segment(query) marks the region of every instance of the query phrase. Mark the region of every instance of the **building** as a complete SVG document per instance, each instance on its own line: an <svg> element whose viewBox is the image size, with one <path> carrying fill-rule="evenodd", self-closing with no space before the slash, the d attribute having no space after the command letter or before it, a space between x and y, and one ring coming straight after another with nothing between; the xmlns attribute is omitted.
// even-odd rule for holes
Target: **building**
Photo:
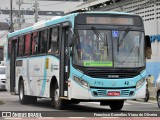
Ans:
<svg viewBox="0 0 160 120"><path fill-rule="evenodd" d="M38 21L42 21L45 20L50 19L56 16L62 16L64 15L64 11L70 8L70 7L74 7L83 3L83 0L42 0L37 0L37 2L36 4L36 0L12 0L13 17L13 22L14 30L22 29L23 28L33 25L35 22L36 17L35 13L37 8L38 14L37 13ZM7 38L7 34L9 29L10 21L10 2L11 0L0 0L0 61L5 61L6 50L7 48L5 47L7 43L6 44Z"/></svg>
<svg viewBox="0 0 160 120"><path fill-rule="evenodd" d="M16 29L20 29L25 27L30 26L34 24L36 20L35 21L36 17L37 17L38 21L46 20L54 17L55 16L60 16L64 15L64 11L70 8L72 8L83 3L83 1L81 0L61 0L57 1L53 0L37 0L37 2L36 4L36 0L12 0L13 17L14 28ZM0 13L1 19L7 19L9 22L10 20L10 2L11 0L1 0L0 3ZM36 14L36 11L38 11L37 16L35 14Z"/></svg>

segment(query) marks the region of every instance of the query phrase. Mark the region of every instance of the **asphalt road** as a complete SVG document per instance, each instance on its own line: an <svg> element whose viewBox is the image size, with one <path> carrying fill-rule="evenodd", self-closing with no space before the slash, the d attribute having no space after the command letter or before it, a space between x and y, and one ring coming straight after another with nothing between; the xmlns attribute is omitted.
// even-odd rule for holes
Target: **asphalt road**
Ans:
<svg viewBox="0 0 160 120"><path fill-rule="evenodd" d="M9 93L5 91L0 91L0 101L1 101L5 104L1 105L0 106L0 111L58 111L50 106L50 100L48 99L38 99L38 100L37 104L32 104L24 105L20 104L19 99L17 95L12 95ZM132 100L126 100L123 108L122 111L160 111L160 110L157 105L156 101L143 102L142 100L130 101ZM100 106L98 102L81 102L80 104L76 105L71 105L64 111L78 111L76 112L83 111L100 112L111 111L109 107L110 106Z"/></svg>
<svg viewBox="0 0 160 120"><path fill-rule="evenodd" d="M0 100L5 104L0 104L0 114L2 114L8 112L13 116L11 117L4 117L0 118L0 120L12 120L27 119L34 120L28 116L29 113L29 115L33 113L38 113L37 119L45 120L47 119L52 120L50 119L57 120L70 120L72 118L76 119L74 118L81 117L77 119L80 120L89 120L104 120L109 117L109 120L114 120L114 118L120 118L117 120L121 120L122 118L126 120L131 119L129 120L134 120L135 117L138 118L135 120L160 120L160 115L158 115L159 117L152 117L152 115L148 116L143 116L145 117L143 118L138 116L133 116L142 112L144 114L143 115L147 113L148 114L156 113L160 114L160 110L157 105L156 101L143 102L142 100L128 100L126 101L122 110L115 113L114 111L110 110L109 106L100 106L98 102L81 102L80 104L76 105L69 105L67 109L65 110L57 110L51 107L50 104L50 100L48 99L38 99L38 100L37 104L32 104L24 105L20 104L18 96L14 95L12 95L9 93L5 91L0 91ZM27 117L23 117L22 115L27 114L27 116ZM130 117L129 113L133 114L134 115ZM113 112L115 116L111 116ZM127 119L125 115L127 115L128 119ZM63 117L61 118L56 118L58 117ZM21 113L23 113L22 114L18 114ZM90 118L94 117L93 118L93 119ZM118 117L117 115L118 112ZM21 116L16 116L19 115Z"/></svg>
<svg viewBox="0 0 160 120"><path fill-rule="evenodd" d="M81 102L80 104L76 105L71 105L65 110L57 110L51 107L49 99L38 99L38 100L37 104L32 104L24 105L20 104L18 96L14 95L12 95L9 93L5 91L0 91L0 100L5 104L0 104L0 115L4 112L11 112L12 116L13 117L4 117L0 118L0 120L13 120L26 119L26 118L24 117L16 117L17 114L12 114L16 112L17 112L22 114L28 112L27 115L31 112L32 113L37 112L35 113L40 113L40 116L37 117L37 119L45 120L49 119L50 120L74 120L70 118L74 118L74 119L78 117L78 120L106 120L106 118L109 118L109 120L122 120L120 119L126 120L131 119L129 120L134 120L135 118L136 117L136 120L159 120L160 118L160 117L156 117L146 116L143 117L135 116L130 117L128 114L127 117L115 116L110 117L105 115L111 115L112 113L117 114L114 111L110 110L109 106L100 106L98 102ZM121 115L131 113L134 115L138 114L142 112L144 114L148 112L149 114L158 112L159 115L160 111L160 110L157 105L156 101L143 102L142 100L126 100L123 109L117 113ZM26 117L30 120L34 120L31 118ZM42 115L43 118L41 118L41 113ZM103 115L101 116L96 116L98 115Z"/></svg>

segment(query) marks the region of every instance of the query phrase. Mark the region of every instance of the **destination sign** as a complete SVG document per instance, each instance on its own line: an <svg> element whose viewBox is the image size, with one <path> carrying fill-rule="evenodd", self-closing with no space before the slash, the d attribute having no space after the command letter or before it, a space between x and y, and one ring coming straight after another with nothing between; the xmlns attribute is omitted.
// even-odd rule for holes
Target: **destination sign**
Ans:
<svg viewBox="0 0 160 120"><path fill-rule="evenodd" d="M134 19L132 18L124 18L120 17L122 18L118 17L119 18L115 17L86 17L86 23L89 24L108 24L123 25L134 25Z"/></svg>

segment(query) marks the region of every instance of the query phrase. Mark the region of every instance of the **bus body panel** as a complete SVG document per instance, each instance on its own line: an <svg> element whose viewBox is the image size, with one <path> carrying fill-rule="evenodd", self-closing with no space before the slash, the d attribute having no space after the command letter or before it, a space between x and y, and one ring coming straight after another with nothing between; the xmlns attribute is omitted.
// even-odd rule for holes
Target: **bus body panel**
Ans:
<svg viewBox="0 0 160 120"><path fill-rule="evenodd" d="M69 100L73 99L86 100L93 100L97 101L106 100L116 100L114 99L120 100L133 99L140 98L144 98L146 93L145 94L146 88L146 82L138 89L136 89L136 86L137 82L146 76L146 72L145 70L137 76L133 78L129 78L119 79L120 78L115 79L111 79L93 78L86 75L82 72L81 71L74 68L72 62L72 58L70 61L70 76L68 82L68 94L67 99ZM22 62L22 66L17 66L16 64L16 84L15 91L17 95L18 93L19 85L18 87L20 77L22 77L24 81L25 93L25 95L50 98L50 93L51 85L52 78L55 77L59 86L60 82L59 84L60 63L60 59L56 57L53 55L44 54L36 55L27 57L27 56L23 58L17 58L16 61L20 61ZM60 24L67 21L71 22L73 28L74 28L75 21L75 17L79 14L72 14L53 20L49 20L41 23L37 23L33 26L22 30L17 31L8 35L9 38L15 37L15 36L31 32L41 29L43 27L49 27ZM7 84L9 90L10 88L10 60L7 59ZM74 76L75 76L87 82L90 88L86 88L74 80ZM124 92L124 95L120 94L119 96L108 96L108 91L117 91L121 93ZM126 85L124 83L127 81L130 83ZM128 95L133 91L134 92L132 95ZM97 96L92 93L97 92ZM94 12L86 12L94 14ZM104 13L102 12L97 12L97 14L100 13ZM112 12L107 13L109 14L113 14ZM122 14L120 13L114 13L117 14ZM113 83L117 85L114 86ZM128 92L125 94L126 90ZM104 12L105 15L107 12Z"/></svg>
<svg viewBox="0 0 160 120"><path fill-rule="evenodd" d="M10 91L10 60L6 60L6 69L7 67L6 72L6 80L7 78L6 83L6 87L7 91Z"/></svg>
<svg viewBox="0 0 160 120"><path fill-rule="evenodd" d="M52 56L44 56L40 57L33 57L25 59L19 59L16 61L20 61L22 62L22 66L16 66L16 94L18 94L18 85L20 77L22 77L24 82L25 92L26 95L36 96L43 97L50 97L50 86L51 80L53 76L56 76L57 82L59 81L59 70L58 68L59 64L59 60L56 58ZM49 61L47 70L46 68L46 59L50 60Z"/></svg>
<svg viewBox="0 0 160 120"><path fill-rule="evenodd" d="M144 78L146 74L146 71L143 71L140 75L133 78L121 79L108 79L92 78L88 76L84 75L83 74L83 73L77 70L72 67L71 69L72 73L71 85L72 85L71 89L73 89L70 91L80 91L80 90L82 91L78 93L80 94L73 93L71 94L71 98L76 98L76 97L80 99L103 99L114 99L112 98L127 99L127 98L129 99L144 98L146 93L146 81L140 88L136 89L136 84L142 77ZM73 80L74 78L74 76L76 76L84 80L85 81L87 81L90 87L90 89L89 90L85 88L81 85ZM113 97L108 96L107 93L111 91L116 91L120 92L120 96ZM98 95L97 96L93 95L93 92L97 92ZM123 84L127 81L129 82L129 85L127 85ZM134 92L133 95L129 95L132 91ZM115 85L116 84L117 85L113 86L113 81ZM92 85L92 87L94 86L96 88L91 88ZM113 89L110 89L111 88ZM83 96L85 97L82 97Z"/></svg>

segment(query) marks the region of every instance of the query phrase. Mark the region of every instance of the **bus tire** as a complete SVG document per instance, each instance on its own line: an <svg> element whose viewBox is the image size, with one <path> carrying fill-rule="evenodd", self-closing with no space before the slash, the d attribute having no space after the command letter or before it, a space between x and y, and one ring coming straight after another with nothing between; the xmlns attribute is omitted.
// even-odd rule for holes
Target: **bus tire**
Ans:
<svg viewBox="0 0 160 120"><path fill-rule="evenodd" d="M29 102L33 104L36 104L37 102L37 97L33 96L29 96Z"/></svg>
<svg viewBox="0 0 160 120"><path fill-rule="evenodd" d="M67 102L67 101L59 98L59 94L58 83L55 83L54 87L53 90L54 88L53 93L50 94L53 94L53 99L52 97L51 103L52 107L53 107L60 110L65 109Z"/></svg>
<svg viewBox="0 0 160 120"><path fill-rule="evenodd" d="M159 109L160 107L160 90L157 94L157 102Z"/></svg>
<svg viewBox="0 0 160 120"><path fill-rule="evenodd" d="M20 80L19 87L19 100L21 104L27 104L29 101L29 97L25 95L24 94L24 85L23 80Z"/></svg>
<svg viewBox="0 0 160 120"><path fill-rule="evenodd" d="M124 104L124 100L117 100L115 101L111 101L109 105L112 111L113 110L121 110L122 109Z"/></svg>
<svg viewBox="0 0 160 120"><path fill-rule="evenodd" d="M146 89L146 95L144 99L144 102L148 102L150 96L149 91L150 90Z"/></svg>

